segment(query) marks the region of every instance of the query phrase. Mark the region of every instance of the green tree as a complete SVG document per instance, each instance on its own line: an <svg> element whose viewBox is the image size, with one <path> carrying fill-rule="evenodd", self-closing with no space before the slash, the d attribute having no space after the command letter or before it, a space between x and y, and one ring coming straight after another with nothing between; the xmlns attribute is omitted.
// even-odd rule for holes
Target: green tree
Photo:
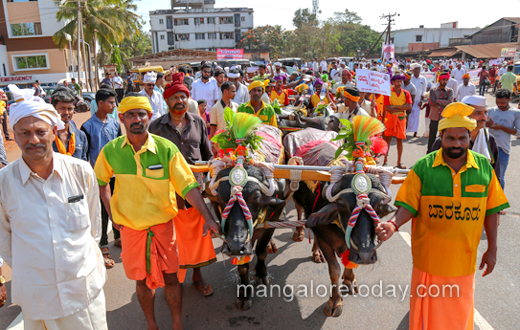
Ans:
<svg viewBox="0 0 520 330"><path fill-rule="evenodd" d="M259 49L269 45L271 50L270 53L271 57L280 57L285 53L287 40L287 34L280 25L271 26L267 25L265 26L260 26L243 33L242 38L238 45L239 48L252 49Z"/></svg>
<svg viewBox="0 0 520 330"><path fill-rule="evenodd" d="M132 0L81 0L80 5L82 20L84 38L93 48L94 42L94 30L97 30L97 40L103 52L110 54L113 47L123 42L125 38L141 33L139 29L141 20L140 16L133 12L137 7ZM59 7L57 14L57 21L69 21L66 25L54 34L53 39L56 44L62 49L68 45L68 41L65 37L66 34L70 34L75 42L77 38L77 26L78 20L77 13L78 5L77 1L71 0L62 1L56 0Z"/></svg>
<svg viewBox="0 0 520 330"><path fill-rule="evenodd" d="M297 29L308 25L317 26L318 26L319 22L317 19L316 15L311 12L308 8L303 9L299 8L299 9L295 11L293 19L293 24Z"/></svg>
<svg viewBox="0 0 520 330"><path fill-rule="evenodd" d="M148 33L141 31L141 33L128 37L120 44L119 49L120 55L125 67L129 68L131 64L128 59L149 54L152 52L152 41L150 36Z"/></svg>

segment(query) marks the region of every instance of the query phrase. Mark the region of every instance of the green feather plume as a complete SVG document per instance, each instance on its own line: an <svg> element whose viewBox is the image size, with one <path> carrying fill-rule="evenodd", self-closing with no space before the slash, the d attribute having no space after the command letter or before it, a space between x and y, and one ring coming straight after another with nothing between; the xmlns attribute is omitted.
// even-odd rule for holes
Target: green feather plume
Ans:
<svg viewBox="0 0 520 330"><path fill-rule="evenodd" d="M244 113L236 113L233 119L233 123L231 127L231 130L236 140L237 139L244 139L252 130L256 128L261 124L262 124L262 120L257 117L250 114Z"/></svg>

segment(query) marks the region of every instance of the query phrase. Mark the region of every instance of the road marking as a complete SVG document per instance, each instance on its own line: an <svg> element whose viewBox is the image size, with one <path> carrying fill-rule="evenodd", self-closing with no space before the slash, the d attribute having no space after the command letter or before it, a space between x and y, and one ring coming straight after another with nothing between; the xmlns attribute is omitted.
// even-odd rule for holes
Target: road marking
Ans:
<svg viewBox="0 0 520 330"><path fill-rule="evenodd" d="M475 324L479 327L480 330L494 330L494 329L484 318L475 308L474 311L474 320ZM411 237L409 233L403 231L399 231L400 236L402 237L407 244L411 247Z"/></svg>
<svg viewBox="0 0 520 330"><path fill-rule="evenodd" d="M7 328L6 330L24 330L23 314L21 313L20 313Z"/></svg>

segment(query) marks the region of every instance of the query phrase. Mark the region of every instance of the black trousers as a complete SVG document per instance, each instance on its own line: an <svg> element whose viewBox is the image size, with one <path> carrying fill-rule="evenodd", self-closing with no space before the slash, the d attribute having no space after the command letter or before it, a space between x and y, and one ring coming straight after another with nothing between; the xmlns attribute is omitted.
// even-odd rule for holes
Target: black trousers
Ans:
<svg viewBox="0 0 520 330"><path fill-rule="evenodd" d="M107 234L109 218L107 211L102 201L101 200L102 226L102 234L100 242L100 248L103 248L108 247L108 236ZM114 234L114 239L116 239L120 238L120 232L116 229L114 227L112 223L112 227ZM110 185L111 190L112 194L113 194L115 182L115 178L111 178L109 185Z"/></svg>
<svg viewBox="0 0 520 330"><path fill-rule="evenodd" d="M118 104L120 103L124 95L124 89L116 89L115 92L116 90Z"/></svg>
<svg viewBox="0 0 520 330"><path fill-rule="evenodd" d="M430 120L430 126L428 143L427 154L431 152L433 144L434 144L437 137L439 121Z"/></svg>
<svg viewBox="0 0 520 330"><path fill-rule="evenodd" d="M8 119L7 110L4 110L3 119L2 127L4 134L5 138L8 140L10 138L10 134L9 133L7 121Z"/></svg>

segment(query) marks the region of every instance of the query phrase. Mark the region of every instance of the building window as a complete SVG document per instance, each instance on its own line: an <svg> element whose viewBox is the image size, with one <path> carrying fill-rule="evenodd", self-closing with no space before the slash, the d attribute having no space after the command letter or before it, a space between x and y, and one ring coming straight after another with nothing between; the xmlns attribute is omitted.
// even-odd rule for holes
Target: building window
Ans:
<svg viewBox="0 0 520 330"><path fill-rule="evenodd" d="M174 36L173 32L168 32L168 45L173 45L174 43Z"/></svg>
<svg viewBox="0 0 520 330"><path fill-rule="evenodd" d="M177 34L176 37L176 41L189 41L190 37L189 39L189 34Z"/></svg>
<svg viewBox="0 0 520 330"><path fill-rule="evenodd" d="M416 42L422 42L422 35L416 35Z"/></svg>
<svg viewBox="0 0 520 330"><path fill-rule="evenodd" d="M164 35L160 35L160 39L163 40L165 39L165 36Z"/></svg>
<svg viewBox="0 0 520 330"><path fill-rule="evenodd" d="M216 17L208 17L207 19L207 23L210 24L214 24L216 23L215 18Z"/></svg>
<svg viewBox="0 0 520 330"><path fill-rule="evenodd" d="M166 21L167 29L172 29L173 27L172 17L171 16L167 16Z"/></svg>
<svg viewBox="0 0 520 330"><path fill-rule="evenodd" d="M205 34L203 33L196 33L195 35L195 39L198 40L200 40L205 39Z"/></svg>
<svg viewBox="0 0 520 330"><path fill-rule="evenodd" d="M185 25L189 25L189 21L188 18L184 18L186 19L174 19L174 25L176 26Z"/></svg>
<svg viewBox="0 0 520 330"><path fill-rule="evenodd" d="M241 16L241 21L244 22L245 21L245 17L243 16Z"/></svg>
<svg viewBox="0 0 520 330"><path fill-rule="evenodd" d="M217 33L208 33L208 39L217 39Z"/></svg>
<svg viewBox="0 0 520 330"><path fill-rule="evenodd" d="M24 71L35 69L49 69L47 55L45 54L35 54L33 55L21 56L17 55L13 55L12 57L13 63L14 68L15 66L15 71Z"/></svg>
<svg viewBox="0 0 520 330"><path fill-rule="evenodd" d="M233 17L220 17L219 23L222 24L233 24Z"/></svg>
<svg viewBox="0 0 520 330"><path fill-rule="evenodd" d="M159 24L164 24L164 19L159 19Z"/></svg>
<svg viewBox="0 0 520 330"><path fill-rule="evenodd" d="M37 22L39 23L27 23L11 24L12 32L13 36L17 36L38 35L42 35L41 24L41 23Z"/></svg>
<svg viewBox="0 0 520 330"><path fill-rule="evenodd" d="M234 39L234 33L230 32L226 32L228 33L220 33L220 39L223 40L230 39Z"/></svg>
<svg viewBox="0 0 520 330"><path fill-rule="evenodd" d="M200 25L204 24L204 18L194 18L194 24L196 25Z"/></svg>

